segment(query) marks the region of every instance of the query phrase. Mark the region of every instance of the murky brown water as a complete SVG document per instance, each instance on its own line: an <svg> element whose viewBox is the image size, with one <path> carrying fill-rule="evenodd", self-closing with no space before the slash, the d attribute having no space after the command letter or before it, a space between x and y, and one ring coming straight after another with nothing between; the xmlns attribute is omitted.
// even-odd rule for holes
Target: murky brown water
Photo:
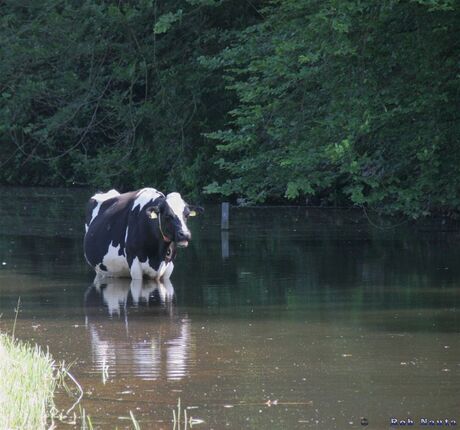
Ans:
<svg viewBox="0 0 460 430"><path fill-rule="evenodd" d="M83 208L90 191L3 188L0 211L0 330L11 331L16 301L22 297L16 335L49 348L56 359L74 363L71 370L85 391L81 403L96 429L130 428L129 411L133 412L143 429L173 429L172 411L179 398L191 417L205 421L192 427L199 429L317 429L390 428L390 418L412 418L420 429L420 419L460 419L460 235L455 225L440 222L417 227L405 226L389 230L375 230L359 212L289 208L233 209L229 237L219 231L219 207L208 207L205 216L190 223L194 238L190 247L180 253L171 282L163 285L116 280L100 285L93 285L93 274L82 256ZM62 394L57 400L62 408L70 407L72 400ZM107 382L103 383L103 366L108 366ZM369 426L361 426L362 417L368 419Z"/></svg>

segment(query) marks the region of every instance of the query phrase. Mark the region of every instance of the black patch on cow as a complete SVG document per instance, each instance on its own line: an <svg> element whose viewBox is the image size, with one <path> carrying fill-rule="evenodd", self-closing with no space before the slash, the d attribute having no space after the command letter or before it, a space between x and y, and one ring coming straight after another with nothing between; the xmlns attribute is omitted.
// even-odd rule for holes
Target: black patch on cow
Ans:
<svg viewBox="0 0 460 430"><path fill-rule="evenodd" d="M149 259L149 264L154 270L158 270L161 263L165 258L167 250L169 244L165 243L161 235L159 227L159 218L152 220L148 218L147 214L152 207L164 207L165 197L159 197L144 205L141 211L138 205L132 212L128 220L128 242L126 245L126 255L129 267L131 268L133 261L136 257L143 263Z"/></svg>
<svg viewBox="0 0 460 430"><path fill-rule="evenodd" d="M90 199L88 203L87 204L85 212L85 222L88 227L90 222L91 221L92 213L94 209L97 205L98 203L96 200Z"/></svg>

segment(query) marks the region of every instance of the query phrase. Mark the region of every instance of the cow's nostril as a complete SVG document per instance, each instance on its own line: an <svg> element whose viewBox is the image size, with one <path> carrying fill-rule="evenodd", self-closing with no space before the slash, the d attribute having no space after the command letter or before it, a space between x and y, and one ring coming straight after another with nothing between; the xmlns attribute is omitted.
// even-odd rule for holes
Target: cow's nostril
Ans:
<svg viewBox="0 0 460 430"><path fill-rule="evenodd" d="M190 234L188 233L182 232L184 231L179 231L177 234L178 241L182 241L189 240L190 238Z"/></svg>

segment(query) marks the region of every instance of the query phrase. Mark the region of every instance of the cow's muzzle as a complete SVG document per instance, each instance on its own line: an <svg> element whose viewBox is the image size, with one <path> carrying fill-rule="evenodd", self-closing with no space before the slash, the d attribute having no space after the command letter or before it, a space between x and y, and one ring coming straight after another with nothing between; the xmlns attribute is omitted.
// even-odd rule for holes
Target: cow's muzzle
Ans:
<svg viewBox="0 0 460 430"><path fill-rule="evenodd" d="M191 238L191 234L187 232L179 231L176 235L176 243L178 247L187 247L188 245L188 243Z"/></svg>

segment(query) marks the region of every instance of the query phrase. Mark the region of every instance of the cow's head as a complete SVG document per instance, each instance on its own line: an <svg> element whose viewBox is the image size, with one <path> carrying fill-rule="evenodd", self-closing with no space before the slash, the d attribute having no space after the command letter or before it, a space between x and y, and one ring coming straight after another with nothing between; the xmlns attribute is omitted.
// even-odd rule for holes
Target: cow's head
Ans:
<svg viewBox="0 0 460 430"><path fill-rule="evenodd" d="M155 202L156 204L147 209L148 218L157 224L160 230L160 233L165 241L170 242L175 242L178 247L187 247L188 243L191 238L191 234L187 226L187 219L192 216L203 213L203 208L187 204L178 192L173 192Z"/></svg>

